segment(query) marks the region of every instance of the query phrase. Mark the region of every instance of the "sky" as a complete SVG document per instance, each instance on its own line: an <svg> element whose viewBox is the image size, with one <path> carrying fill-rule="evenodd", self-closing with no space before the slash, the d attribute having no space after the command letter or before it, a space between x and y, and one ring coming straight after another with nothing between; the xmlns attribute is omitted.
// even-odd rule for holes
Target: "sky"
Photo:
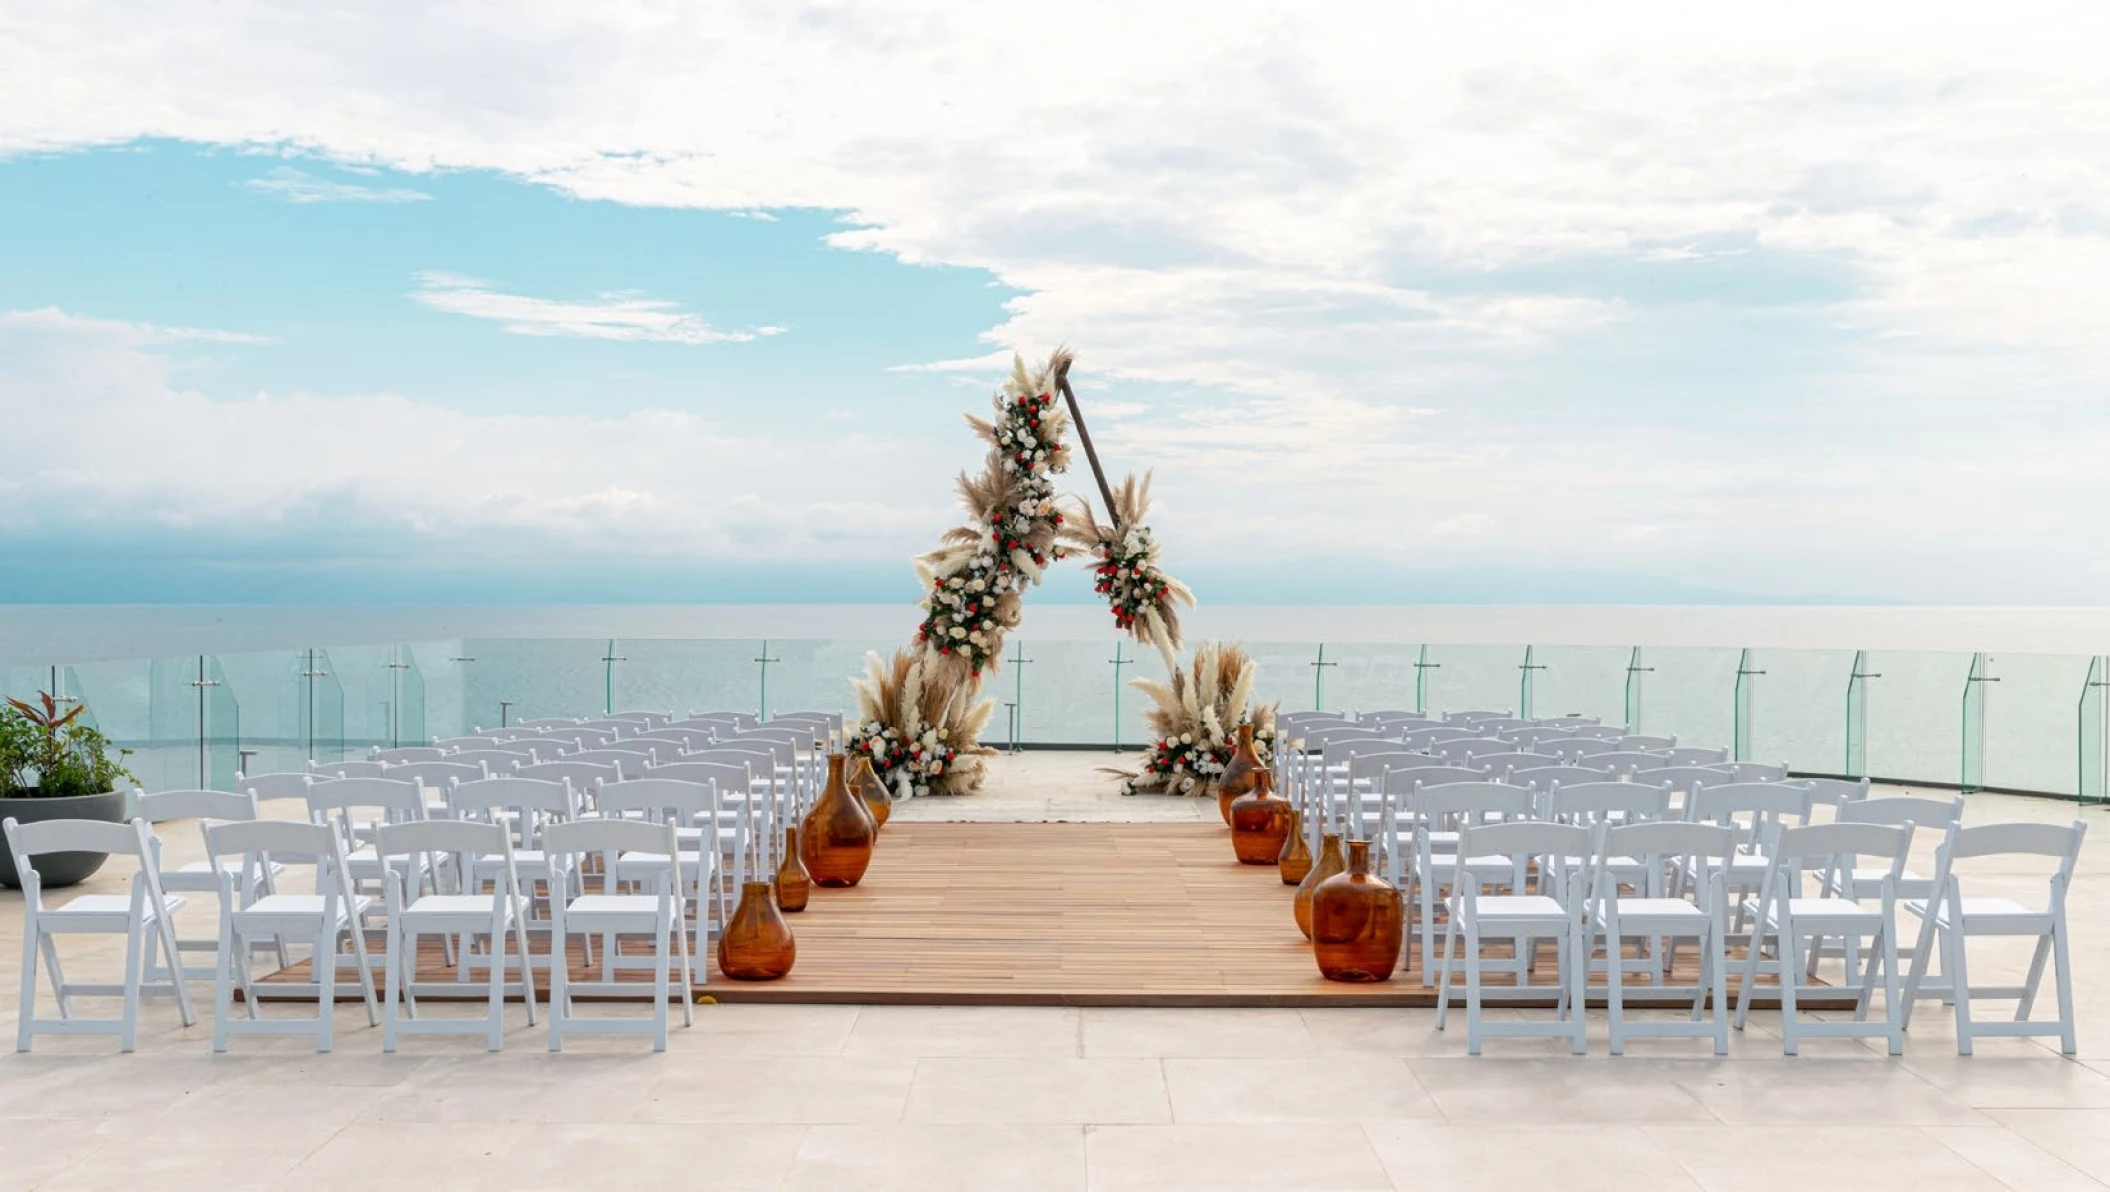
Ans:
<svg viewBox="0 0 2110 1192"><path fill-rule="evenodd" d="M2110 121L2110 7L2098 3L1689 5L905 4L135 5L34 0L0 9L0 602L869 601L913 598L909 560L957 518L951 481L980 458L960 414L982 411L1012 354L1073 347L1085 416L1110 470L1154 473L1167 566L1212 602L1329 604L1824 601L2102 605L2110 567ZM1075 568L1050 583L1049 600L1090 598Z"/></svg>

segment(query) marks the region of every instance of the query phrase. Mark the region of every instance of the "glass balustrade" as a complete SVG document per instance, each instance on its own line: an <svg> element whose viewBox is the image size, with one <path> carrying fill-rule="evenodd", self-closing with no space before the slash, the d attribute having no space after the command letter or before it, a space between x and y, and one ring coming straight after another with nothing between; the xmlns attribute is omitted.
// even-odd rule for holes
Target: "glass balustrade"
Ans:
<svg viewBox="0 0 2110 1192"><path fill-rule="evenodd" d="M1262 642L1246 644L1256 663L1255 698L1287 710L1496 709L1542 716L1585 715L1689 744L1730 746L1744 759L1786 763L1799 774L1864 774L1878 780L1976 790L2035 792L2099 802L2110 796L2110 661L2096 656L1613 646ZM593 717L617 710L856 713L850 680L863 674L867 652L889 653L894 642L835 639L480 639L297 649L0 669L0 693L21 699L52 690L128 751L127 764L148 787L231 786L237 769L271 773L544 717ZM1166 679L1158 653L1125 640L1059 640L1014 636L980 693L995 705L982 741L995 749L1059 746L1140 749L1151 739L1145 715L1153 703L1132 681Z"/></svg>

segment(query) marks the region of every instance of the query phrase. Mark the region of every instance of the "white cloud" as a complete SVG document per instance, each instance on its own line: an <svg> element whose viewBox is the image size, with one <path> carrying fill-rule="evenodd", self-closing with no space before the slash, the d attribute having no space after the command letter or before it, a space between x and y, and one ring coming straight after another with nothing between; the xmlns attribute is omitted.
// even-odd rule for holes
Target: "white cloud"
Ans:
<svg viewBox="0 0 2110 1192"><path fill-rule="evenodd" d="M139 345L197 342L252 345L277 343L274 338L240 332L214 329L167 326L144 322L101 321L98 326L121 335L130 342ZM27 310L0 311L0 327L52 330L64 330L77 325L79 320L54 306Z"/></svg>
<svg viewBox="0 0 2110 1192"><path fill-rule="evenodd" d="M157 330L52 311L0 313L0 402L9 412L9 433L0 436L0 474L21 487L0 509L0 526L151 523L252 532L320 512L337 524L409 538L484 541L501 554L536 548L504 535L531 534L592 552L620 551L642 557L731 557L759 561L846 555L862 559L898 559L898 542L924 538L951 516L950 460L914 436L874 435L859 422L825 436L778 439L733 431L691 413L647 409L624 415L480 415L391 395L254 394L229 398L177 385ZM906 480L872 484L872 459L899 460Z"/></svg>
<svg viewBox="0 0 2110 1192"><path fill-rule="evenodd" d="M606 292L584 301L553 300L503 293L476 279L434 270L418 274L412 299L435 310L498 322L511 334L694 344L742 342L783 333L785 328L771 325L743 331L722 331L709 326L701 316L682 310L676 302L648 297L634 292Z"/></svg>
<svg viewBox="0 0 2110 1192"><path fill-rule="evenodd" d="M241 184L245 188L298 204L353 202L360 203L401 203L427 201L433 197L424 192L402 187L371 187L320 178L292 167L278 167L262 177L247 180Z"/></svg>
<svg viewBox="0 0 2110 1192"><path fill-rule="evenodd" d="M586 199L755 213L795 207L848 213L832 244L921 264L983 268L1016 292L984 356L920 367L977 381L1019 349L1077 346L1086 408L1105 379L1162 385L1186 399L1094 423L1118 466L1157 466L1166 523L1199 545L1264 526L1317 550L1426 552L1431 562L1587 559L1729 587L1828 588L1946 599L2006 588L2060 593L2110 542L2074 513L2110 500L2110 480L2090 455L2110 434L2100 399L2110 372L2110 77L2110 5L2017 1L1991 22L1977 4L1782 0L1763 11L1669 2L1481 7L1064 4L810 3L712 8L525 2L498 19L389 3L298 14L255 0L178 13L89 0L1 26L0 153L116 143L144 135L235 145L279 145L373 166L497 169ZM665 301L631 294L550 301L441 276L418 299L524 333L703 342L730 335Z"/></svg>

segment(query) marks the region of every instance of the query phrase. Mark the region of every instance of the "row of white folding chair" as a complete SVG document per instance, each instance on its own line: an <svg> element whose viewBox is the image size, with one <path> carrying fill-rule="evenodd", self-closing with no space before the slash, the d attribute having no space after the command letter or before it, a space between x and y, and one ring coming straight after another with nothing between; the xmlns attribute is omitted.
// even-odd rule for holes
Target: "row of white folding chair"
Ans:
<svg viewBox="0 0 2110 1192"><path fill-rule="evenodd" d="M1727 884L1725 864L1738 856L1733 830L1719 825L1661 822L1615 826L1512 820L1464 827L1452 862L1443 950L1437 963L1438 1027L1444 1029L1453 995L1452 968L1464 970L1469 1054L1479 1054L1481 1039L1494 1034L1566 1037L1577 1055L1587 1049L1583 1004L1595 950L1602 943L1615 1054L1630 1033L1712 1036L1717 1054L1726 1053ZM1744 1026L1762 969L1777 973L1784 1051L1793 1055L1803 1034L1885 1037L1894 1055L1902 1050L1906 997L1895 953L1896 879L1911 845L1909 828L1850 823L1796 827L1781 832L1759 897L1749 909L1760 928L1743 963L1734 1025ZM1652 985L1651 996L1669 993L1690 1005L1688 1023L1625 1023L1625 941L1688 937L1700 946L1700 979L1688 989ZM1807 1022L1798 1013L1797 998L1818 991L1802 973L1802 942L1827 934L1867 939L1869 960L1858 978L1856 1013L1852 1021ZM1558 987L1554 1019L1484 1022L1479 1012L1487 996L1480 977L1498 966L1524 987L1538 941L1551 938L1557 943ZM1801 898L1803 875L1879 859L1890 868L1873 908L1845 899ZM1653 876L1671 869L1697 871L1696 899L1670 895L1619 875L1628 863ZM1514 957L1487 958L1480 947L1490 938L1512 941ZM1868 1022L1878 980L1885 991L1884 1020ZM1528 869L1537 875L1537 888L1527 894L1520 878ZM1542 1001L1546 992L1517 989L1510 994ZM1714 1009L1711 1023L1698 1021L1709 999ZM1482 887L1504 885L1510 893L1488 895ZM1648 957L1651 968L1670 957Z"/></svg>

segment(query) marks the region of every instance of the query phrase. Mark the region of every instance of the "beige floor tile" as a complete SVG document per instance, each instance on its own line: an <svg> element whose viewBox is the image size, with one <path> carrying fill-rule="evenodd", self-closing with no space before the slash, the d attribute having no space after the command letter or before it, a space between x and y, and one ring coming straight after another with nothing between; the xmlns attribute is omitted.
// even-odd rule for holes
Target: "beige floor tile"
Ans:
<svg viewBox="0 0 2110 1192"><path fill-rule="evenodd" d="M1905 1066L1929 1084L1976 1108L2087 1108L2110 1109L2110 1076L2039 1047L2034 1054L2020 1057L1985 1054L1928 1058L1907 1055Z"/></svg>
<svg viewBox="0 0 2110 1192"><path fill-rule="evenodd" d="M1922 1127L1923 1132L2010 1187L2035 1192L2081 1192L2101 1189L2104 1185L2002 1126L1984 1127Z"/></svg>
<svg viewBox="0 0 2110 1192"><path fill-rule="evenodd" d="M879 1126L815 1126L807 1135L783 1187L790 1190L811 1189L822 1192L854 1187L864 1192L940 1192L947 1189L974 1192L995 1188L1015 1192L1069 1192L1086 1188L1085 1134L1082 1126L971 1125L908 1123Z"/></svg>
<svg viewBox="0 0 2110 1192"><path fill-rule="evenodd" d="M913 1060L869 1057L785 1057L764 1061L718 1058L684 1060L664 1066L645 1087L640 1119L661 1122L820 1124L900 1122L918 1066Z"/></svg>
<svg viewBox="0 0 2110 1192"><path fill-rule="evenodd" d="M1421 1086L1406 1061L1396 1057L1356 1057L1333 1055L1312 1055L1291 1059L1169 1059L1164 1062L1176 1122L1183 1124L1291 1122L1331 1122L1437 1118L1437 1107Z"/></svg>
<svg viewBox="0 0 2110 1192"><path fill-rule="evenodd" d="M103 1141L98 1122L85 1119L68 1120L52 1119L0 1119L0 1192L21 1192L38 1186L91 1155Z"/></svg>
<svg viewBox="0 0 2110 1192"><path fill-rule="evenodd" d="M368 1192L377 1187L399 1186L445 1189L449 1192L518 1189L512 1157L528 1153L543 1132L532 1126L491 1122L470 1129L460 1124L356 1124L345 1128L287 1172L280 1185L318 1192Z"/></svg>
<svg viewBox="0 0 2110 1192"><path fill-rule="evenodd" d="M1567 1192L1668 1192L1699 1187L1683 1169L1637 1126L1551 1126L1521 1123L1504 1126L1456 1126L1439 1123L1382 1122L1366 1124L1365 1133L1397 1186L1454 1189L1560 1188Z"/></svg>
<svg viewBox="0 0 2110 1192"><path fill-rule="evenodd" d="M1199 1009L1094 1008L1083 1011L1084 1054L1090 1056L1181 1057L1297 1057L1313 1055L1315 1049L1302 1012L1294 1009Z"/></svg>
<svg viewBox="0 0 2110 1192"><path fill-rule="evenodd" d="M1108 1124L1169 1122L1173 1119L1160 1061L1139 1059L1024 1057L1003 1059L936 1058L919 1061L908 1101L906 1121L928 1123Z"/></svg>
<svg viewBox="0 0 2110 1192"><path fill-rule="evenodd" d="M1386 1189L1395 1186L1361 1129L1351 1123L1289 1123L1193 1124L1093 1127L1087 1136L1086 1145L1092 1192L1161 1192L1191 1188L1222 1192L1292 1189Z"/></svg>
<svg viewBox="0 0 2110 1192"><path fill-rule="evenodd" d="M1988 1116L2020 1137L2097 1180L2110 1184L2110 1120L2110 1116L2098 1109L1996 1109L1987 1111Z"/></svg>
<svg viewBox="0 0 2110 1192"><path fill-rule="evenodd" d="M785 1005L716 1004L697 1006L695 1028L683 1033L682 1050L718 1055L767 1056L840 1056L862 1009L853 1005Z"/></svg>
<svg viewBox="0 0 2110 1192"><path fill-rule="evenodd" d="M1781 1188L1808 1187L1969 1191L2002 1189L2006 1186L1918 1128L1905 1126L1736 1126L1699 1127L1652 1125L1645 1127L1648 1134L1709 1192L1779 1192Z"/></svg>
<svg viewBox="0 0 2110 1192"><path fill-rule="evenodd" d="M849 1056L939 1057L1078 1056L1081 1011L1058 1007L991 1007L867 1006L862 1008L842 1050Z"/></svg>
<svg viewBox="0 0 2110 1192"><path fill-rule="evenodd" d="M602 1189L612 1192L650 1188L708 1188L714 1191L780 1189L811 1127L799 1125L737 1124L618 1124L538 1125L519 1151L487 1160L510 1188L558 1188L569 1192Z"/></svg>
<svg viewBox="0 0 2110 1192"><path fill-rule="evenodd" d="M1454 1125L1495 1126L1522 1120L1551 1125L1629 1124L1637 1121L1714 1123L1718 1121L1697 1098L1678 1084L1679 1078L1738 1061L1619 1059L1601 1056L1546 1059L1480 1057L1418 1058L1407 1063L1439 1108L1445 1121Z"/></svg>
<svg viewBox="0 0 2110 1192"><path fill-rule="evenodd" d="M1858 1122L1874 1125L1988 1125L1990 1121L1964 1101L1934 1086L1897 1062L1881 1057L1853 1060L1827 1060L1801 1057L1776 1063L1732 1062L1673 1072L1672 1079L1722 1121L1740 1125L1822 1125Z"/></svg>

